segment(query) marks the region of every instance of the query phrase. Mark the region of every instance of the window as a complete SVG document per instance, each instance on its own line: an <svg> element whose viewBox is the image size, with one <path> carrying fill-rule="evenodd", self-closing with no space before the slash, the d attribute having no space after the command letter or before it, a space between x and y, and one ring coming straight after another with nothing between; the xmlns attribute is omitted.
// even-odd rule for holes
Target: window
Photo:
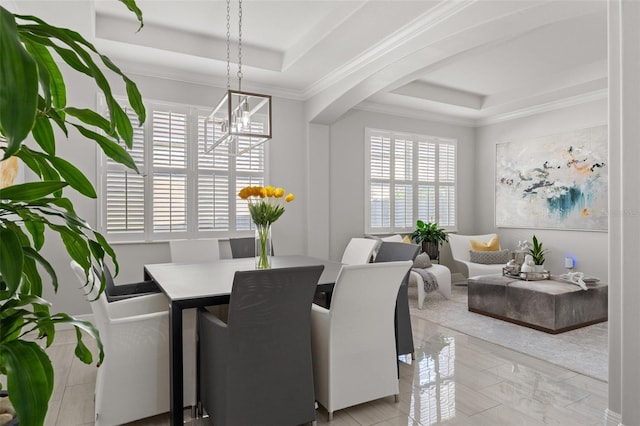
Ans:
<svg viewBox="0 0 640 426"><path fill-rule="evenodd" d="M136 127L137 118L131 108L124 108L134 125L134 145L130 152L138 167L140 175L100 154L102 186L101 230L114 240L149 241L212 235L216 233L249 230L253 227L246 202L237 198L236 194L245 185L264 185L265 167L265 153L263 145L237 157L221 154L218 147L215 153L204 153L205 137L212 139L212 125L205 129L205 118L210 111L196 107L151 102L146 104L148 121L141 127ZM260 127L262 123L254 122L252 126ZM239 140L241 145L249 141Z"/></svg>
<svg viewBox="0 0 640 426"><path fill-rule="evenodd" d="M456 225L456 140L428 136L398 133L367 128L365 132L366 157L365 161L366 185L365 216L366 220L365 233L390 233L409 232L415 229L415 220L436 221L442 228L453 229Z"/></svg>

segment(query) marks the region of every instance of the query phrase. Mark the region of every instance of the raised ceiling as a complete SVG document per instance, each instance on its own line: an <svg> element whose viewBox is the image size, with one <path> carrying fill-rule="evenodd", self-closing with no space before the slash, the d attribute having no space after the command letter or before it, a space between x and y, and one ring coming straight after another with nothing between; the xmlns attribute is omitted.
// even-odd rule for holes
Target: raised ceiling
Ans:
<svg viewBox="0 0 640 426"><path fill-rule="evenodd" d="M420 117L447 119L468 125L482 124L548 105L584 101L606 96L607 64L606 0L528 1L524 0L430 1L410 1L380 0L358 1L297 0L291 1L243 0L243 53L244 87L304 101L308 120L331 124L351 108L370 109ZM116 0L94 0L95 44L128 71L147 73L152 69L155 76L226 86L226 2L218 0L137 0L146 20L143 30L136 33L136 24L129 12ZM234 0L232 6L232 81L235 76L238 4Z"/></svg>

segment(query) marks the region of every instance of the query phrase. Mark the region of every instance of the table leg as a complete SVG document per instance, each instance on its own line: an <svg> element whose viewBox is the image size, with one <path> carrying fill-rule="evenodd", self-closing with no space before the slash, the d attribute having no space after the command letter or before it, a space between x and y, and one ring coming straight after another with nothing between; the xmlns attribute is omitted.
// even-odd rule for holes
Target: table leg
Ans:
<svg viewBox="0 0 640 426"><path fill-rule="evenodd" d="M183 349L182 307L178 303L170 302L170 338L171 342L170 349L170 403L171 425L176 426L182 426L183 422Z"/></svg>

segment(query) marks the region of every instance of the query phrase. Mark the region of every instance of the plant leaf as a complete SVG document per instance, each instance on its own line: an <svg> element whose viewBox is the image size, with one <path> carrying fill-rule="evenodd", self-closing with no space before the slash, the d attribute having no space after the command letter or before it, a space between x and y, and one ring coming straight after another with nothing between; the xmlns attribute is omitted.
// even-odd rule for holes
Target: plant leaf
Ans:
<svg viewBox="0 0 640 426"><path fill-rule="evenodd" d="M94 140L99 144L103 151L108 157L121 164L138 172L136 164L128 152L120 145L110 140L104 136L78 125L72 124L75 127L86 137Z"/></svg>
<svg viewBox="0 0 640 426"><path fill-rule="evenodd" d="M66 107L66 88L62 74L60 70L48 49L39 42L24 42L27 49L37 61L40 71L46 71L48 79L46 84L50 90L52 100L54 107L59 109Z"/></svg>
<svg viewBox="0 0 640 426"><path fill-rule="evenodd" d="M109 134L113 133L111 126L108 120L103 117L99 114L89 109L80 109L69 107L65 109L67 114L77 118L87 125L94 126L98 127L106 133Z"/></svg>
<svg viewBox="0 0 640 426"><path fill-rule="evenodd" d="M46 414L49 400L53 390L53 368L50 360L44 351L37 343L18 340L13 340L0 346L0 363L6 367L7 389L11 396L11 400L22 425L43 425Z"/></svg>
<svg viewBox="0 0 640 426"><path fill-rule="evenodd" d="M17 152L22 142L27 136L33 127L36 115L38 98L38 72L36 62L23 46L18 37L17 26L13 14L0 6L0 130L7 139L8 145L4 155L5 159Z"/></svg>
<svg viewBox="0 0 640 426"><path fill-rule="evenodd" d="M9 291L13 293L17 291L21 279L23 267L23 251L18 236L11 230L4 227L0 227L0 274L5 282Z"/></svg>
<svg viewBox="0 0 640 426"><path fill-rule="evenodd" d="M142 14L142 12L138 7L135 2L135 0L118 0L122 3L131 11L134 12L140 24L140 25L137 31L139 32L143 27L144 25Z"/></svg>
<svg viewBox="0 0 640 426"><path fill-rule="evenodd" d="M32 236L33 244L35 250L40 250L44 244L45 238L44 234L45 228L44 224L38 221L25 221L24 224L26 228Z"/></svg>
<svg viewBox="0 0 640 426"><path fill-rule="evenodd" d="M37 116L34 127L32 131L34 138L38 144L47 154L51 155L55 155L55 138L50 120L43 116Z"/></svg>
<svg viewBox="0 0 640 426"><path fill-rule="evenodd" d="M93 186L83 173L72 164L64 159L57 157L50 157L49 160L67 183L73 188L82 194L90 198L97 198L97 195Z"/></svg>
<svg viewBox="0 0 640 426"><path fill-rule="evenodd" d="M52 281L52 285L55 293L58 289L58 280L57 275L54 269L48 261L37 252L37 251L30 247L23 247L23 252L25 257L29 257L40 263L40 264L50 276Z"/></svg>
<svg viewBox="0 0 640 426"><path fill-rule="evenodd" d="M39 182L32 182L14 185L0 189L0 200L29 201L38 199L50 194L67 186L67 182L51 181L41 181Z"/></svg>

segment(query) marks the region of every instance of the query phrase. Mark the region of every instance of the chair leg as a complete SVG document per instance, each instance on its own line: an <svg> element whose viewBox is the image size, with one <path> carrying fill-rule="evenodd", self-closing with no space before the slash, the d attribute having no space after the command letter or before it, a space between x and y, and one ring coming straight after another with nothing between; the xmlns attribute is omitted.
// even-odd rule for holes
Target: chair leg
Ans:
<svg viewBox="0 0 640 426"><path fill-rule="evenodd" d="M333 413L332 411L328 411L328 420L330 423L333 419Z"/></svg>
<svg viewBox="0 0 640 426"><path fill-rule="evenodd" d="M395 404L396 403L400 402L399 401L399 394L395 394L394 397Z"/></svg>
<svg viewBox="0 0 640 426"><path fill-rule="evenodd" d="M411 353L411 359L413 360L417 359L415 357L415 351Z"/></svg>

